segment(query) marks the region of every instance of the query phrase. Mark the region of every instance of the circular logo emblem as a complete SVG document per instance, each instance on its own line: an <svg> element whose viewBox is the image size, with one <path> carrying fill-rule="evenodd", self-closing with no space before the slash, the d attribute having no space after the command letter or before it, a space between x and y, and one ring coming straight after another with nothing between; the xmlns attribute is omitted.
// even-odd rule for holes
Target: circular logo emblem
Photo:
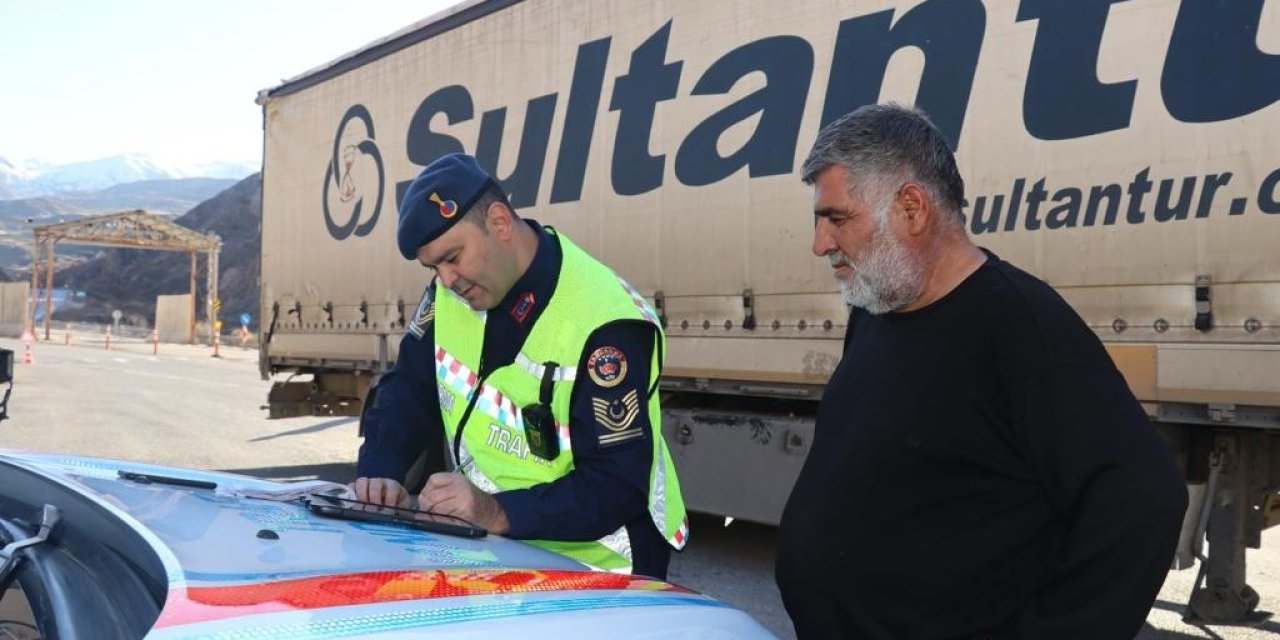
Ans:
<svg viewBox="0 0 1280 640"><path fill-rule="evenodd" d="M429 195L429 200L435 203L438 207L440 215L444 218L448 219L454 217L458 211L458 205L452 200L443 200L434 192Z"/></svg>
<svg viewBox="0 0 1280 640"><path fill-rule="evenodd" d="M597 348L588 358L587 367L590 378L600 387L609 388L616 386L624 380L627 372L627 364L625 356L620 349L610 346Z"/></svg>
<svg viewBox="0 0 1280 640"><path fill-rule="evenodd" d="M323 214L328 231L336 240L343 240L353 235L359 237L368 235L377 223L384 195L385 173L382 159L374 139L374 128L371 116L365 106L357 104L349 108L340 123L334 140L332 156L326 170L322 198ZM377 194L369 211L365 210L365 196L359 189L361 171L367 169L370 162L376 174ZM330 193L333 188L337 188L337 199L340 206L350 208L346 222L338 224L330 207ZM353 144L345 139L346 128L355 119L363 124L367 138ZM361 221L367 212L369 219Z"/></svg>

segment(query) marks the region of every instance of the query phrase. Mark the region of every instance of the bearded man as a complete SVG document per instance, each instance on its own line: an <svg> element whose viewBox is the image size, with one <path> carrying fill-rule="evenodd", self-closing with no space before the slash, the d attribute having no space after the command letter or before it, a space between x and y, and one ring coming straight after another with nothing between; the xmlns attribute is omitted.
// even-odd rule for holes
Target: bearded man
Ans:
<svg viewBox="0 0 1280 640"><path fill-rule="evenodd" d="M851 311L841 360L820 403L814 442L779 525L776 577L799 638L914 639L1130 640L1138 633L1171 563L1187 498L1185 486L1168 450L1094 333L1050 286L971 243L963 226L964 185L945 139L924 114L898 105L868 105L824 127L802 168L803 180L814 187L814 254L829 259Z"/></svg>

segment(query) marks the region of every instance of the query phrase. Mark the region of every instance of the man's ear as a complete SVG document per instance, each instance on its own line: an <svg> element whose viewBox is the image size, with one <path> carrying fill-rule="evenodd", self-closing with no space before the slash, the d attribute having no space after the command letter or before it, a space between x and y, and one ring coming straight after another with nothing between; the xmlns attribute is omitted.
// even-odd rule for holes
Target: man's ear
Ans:
<svg viewBox="0 0 1280 640"><path fill-rule="evenodd" d="M936 212L927 193L918 183L908 182L901 187L897 197L898 204L902 211L907 230L910 235L917 236L924 233Z"/></svg>
<svg viewBox="0 0 1280 640"><path fill-rule="evenodd" d="M501 240L508 240L513 231L513 218L510 210L501 202L495 201L488 206L485 213L485 226L487 231Z"/></svg>

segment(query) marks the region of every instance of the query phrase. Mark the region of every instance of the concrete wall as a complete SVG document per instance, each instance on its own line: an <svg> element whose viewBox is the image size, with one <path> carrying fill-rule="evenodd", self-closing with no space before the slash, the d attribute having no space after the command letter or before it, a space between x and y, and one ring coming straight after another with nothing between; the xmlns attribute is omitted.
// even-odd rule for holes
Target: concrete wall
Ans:
<svg viewBox="0 0 1280 640"><path fill-rule="evenodd" d="M25 326L30 286L29 282L11 282L7 283L0 283L0 335L12 337L20 337Z"/></svg>
<svg viewBox="0 0 1280 640"><path fill-rule="evenodd" d="M185 343L190 341L190 323L192 318L191 299L190 293L179 295L163 295L157 296L155 326L158 332L159 340L165 342Z"/></svg>

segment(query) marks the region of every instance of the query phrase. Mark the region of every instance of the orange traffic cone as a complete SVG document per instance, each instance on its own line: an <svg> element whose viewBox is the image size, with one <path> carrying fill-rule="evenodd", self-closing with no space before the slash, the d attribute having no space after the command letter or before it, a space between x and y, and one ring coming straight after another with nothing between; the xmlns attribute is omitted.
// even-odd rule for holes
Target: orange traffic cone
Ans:
<svg viewBox="0 0 1280 640"><path fill-rule="evenodd" d="M35 362L33 354L31 349L31 345L35 339L33 333L28 329L22 334L21 341L24 345L23 364L34 364Z"/></svg>

